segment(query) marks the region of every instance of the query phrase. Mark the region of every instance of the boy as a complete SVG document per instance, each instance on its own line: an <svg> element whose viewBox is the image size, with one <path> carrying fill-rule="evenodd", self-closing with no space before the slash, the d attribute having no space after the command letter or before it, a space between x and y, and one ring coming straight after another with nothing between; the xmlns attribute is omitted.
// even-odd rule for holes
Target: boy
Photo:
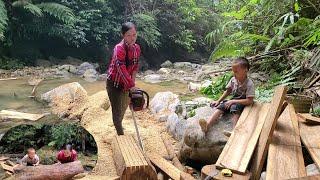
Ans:
<svg viewBox="0 0 320 180"><path fill-rule="evenodd" d="M246 77L250 67L248 60L245 58L241 57L234 60L232 64L232 70L234 75L228 83L225 91L221 97L216 101L211 103L211 107L217 107L210 119L207 121L203 119L199 120L199 124L202 131L206 133L208 129L212 126L223 113L230 112L232 113L232 124L234 128L245 106L252 105L255 94L255 90L253 82L250 78ZM232 97L230 100L225 100L226 97L230 95L231 93ZM229 132L223 133L227 136L230 136L232 134Z"/></svg>
<svg viewBox="0 0 320 180"><path fill-rule="evenodd" d="M27 154L20 160L20 164L22 164L28 166L35 166L39 165L40 159L39 161L39 157L38 157L34 148L30 148L27 150Z"/></svg>

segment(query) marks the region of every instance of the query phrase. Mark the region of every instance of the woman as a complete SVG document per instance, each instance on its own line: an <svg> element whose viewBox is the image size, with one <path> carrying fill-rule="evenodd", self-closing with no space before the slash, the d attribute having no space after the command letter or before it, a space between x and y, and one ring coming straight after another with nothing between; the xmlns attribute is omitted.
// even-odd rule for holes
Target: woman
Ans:
<svg viewBox="0 0 320 180"><path fill-rule="evenodd" d="M129 103L129 91L135 89L135 76L138 70L138 60L140 56L140 46L136 43L137 35L136 28L134 24L130 22L127 22L122 25L121 29L123 40L115 46L113 51L113 55L110 61L107 74L107 90L112 110L113 122L116 129L118 135L124 135L122 124L122 120Z"/></svg>
<svg viewBox="0 0 320 180"><path fill-rule="evenodd" d="M57 158L58 163L65 163L72 162L77 160L77 153L72 147L72 145L68 144L64 147L64 149L59 151L59 153L58 153L56 158Z"/></svg>

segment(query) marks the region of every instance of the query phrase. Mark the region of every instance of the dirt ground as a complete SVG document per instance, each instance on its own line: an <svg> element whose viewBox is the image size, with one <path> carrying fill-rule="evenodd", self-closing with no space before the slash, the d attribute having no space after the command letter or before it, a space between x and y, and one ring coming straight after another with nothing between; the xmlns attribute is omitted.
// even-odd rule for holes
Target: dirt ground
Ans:
<svg viewBox="0 0 320 180"><path fill-rule="evenodd" d="M112 152L111 143L114 138L116 134L115 129L113 125L112 118L111 107L106 111L100 108L93 108L87 110L83 116L81 123L94 137L98 147L98 160L96 165L92 172L82 179L113 179L117 178L116 170L112 156ZM170 140L174 145L176 142L166 131L164 123L157 122L151 114L149 110L143 110L145 111L135 112L135 116L137 121L144 147L146 152L150 152L157 153L162 156L167 156L168 154L162 139L161 136L165 137L165 138ZM131 112L128 108L123 121L124 130L126 135L130 134L137 138L132 117Z"/></svg>

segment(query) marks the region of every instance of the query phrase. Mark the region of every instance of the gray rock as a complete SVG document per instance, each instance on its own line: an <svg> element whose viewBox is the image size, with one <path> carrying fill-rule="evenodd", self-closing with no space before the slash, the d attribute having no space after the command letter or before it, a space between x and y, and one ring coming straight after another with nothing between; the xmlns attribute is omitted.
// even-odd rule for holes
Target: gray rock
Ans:
<svg viewBox="0 0 320 180"><path fill-rule="evenodd" d="M144 81L150 83L159 83L163 81L164 79L161 75L157 74L149 74L151 75L147 75L144 77Z"/></svg>
<svg viewBox="0 0 320 180"><path fill-rule="evenodd" d="M106 81L107 79L107 74L101 74L100 76L99 74L98 80L101 81Z"/></svg>
<svg viewBox="0 0 320 180"><path fill-rule="evenodd" d="M188 62L175 62L173 65L175 69L192 69L192 63Z"/></svg>
<svg viewBox="0 0 320 180"><path fill-rule="evenodd" d="M98 74L96 70L94 69L87 69L83 75L81 76L87 81L92 82L97 80L98 78Z"/></svg>
<svg viewBox="0 0 320 180"><path fill-rule="evenodd" d="M153 98L150 103L151 112L155 114L165 111L175 112L176 108L176 107L180 102L178 95L175 94L169 91L165 92L158 92Z"/></svg>
<svg viewBox="0 0 320 180"><path fill-rule="evenodd" d="M83 61L77 58L71 57L72 56L67 56L65 60L64 59L64 63L70 64L76 66L78 66L82 64L83 62Z"/></svg>
<svg viewBox="0 0 320 180"><path fill-rule="evenodd" d="M261 173L260 180L266 180L266 171L265 171Z"/></svg>
<svg viewBox="0 0 320 180"><path fill-rule="evenodd" d="M188 90L192 92L196 92L200 90L201 86L201 84L190 82L189 82L188 86Z"/></svg>
<svg viewBox="0 0 320 180"><path fill-rule="evenodd" d="M307 176L318 175L320 174L320 171L316 164L314 163L315 164L310 164L306 166Z"/></svg>
<svg viewBox="0 0 320 180"><path fill-rule="evenodd" d="M73 82L71 83L65 84L58 87L41 95L41 100L45 101L49 103L50 103L54 100L58 100L60 98L70 99L73 100L77 98L79 96L87 96L87 93L85 89L77 82Z"/></svg>
<svg viewBox="0 0 320 180"><path fill-rule="evenodd" d="M38 59L35 61L35 65L38 66L45 67L49 67L53 64L49 61L44 59Z"/></svg>
<svg viewBox="0 0 320 180"><path fill-rule="evenodd" d="M171 61L168 60L166 61L160 65L160 67L165 68L169 68L173 67L173 65Z"/></svg>
<svg viewBox="0 0 320 180"><path fill-rule="evenodd" d="M75 66L68 64L63 65L58 67L59 70L63 70L69 72L73 74L76 74L77 72L77 68Z"/></svg>
<svg viewBox="0 0 320 180"><path fill-rule="evenodd" d="M155 72L151 70L148 70L143 73L146 75L155 74Z"/></svg>
<svg viewBox="0 0 320 180"><path fill-rule="evenodd" d="M214 111L211 107L205 106L207 107L201 107L195 110L195 116L187 119L185 131L183 135L183 145L180 151L180 155L183 155L182 159L186 159L201 160L202 162L213 163L217 160L228 139L223 133L224 129L229 131L232 130L232 126L231 119L230 115L224 115L208 130L207 135L203 133L199 125L199 119L209 119Z"/></svg>
<svg viewBox="0 0 320 180"><path fill-rule="evenodd" d="M160 68L158 71L159 74L163 74L167 75L170 74L171 70L168 68Z"/></svg>
<svg viewBox="0 0 320 180"><path fill-rule="evenodd" d="M84 74L86 70L91 69L95 69L93 65L87 62L85 62L81 64L78 68L78 70L76 74L79 75L83 75Z"/></svg>

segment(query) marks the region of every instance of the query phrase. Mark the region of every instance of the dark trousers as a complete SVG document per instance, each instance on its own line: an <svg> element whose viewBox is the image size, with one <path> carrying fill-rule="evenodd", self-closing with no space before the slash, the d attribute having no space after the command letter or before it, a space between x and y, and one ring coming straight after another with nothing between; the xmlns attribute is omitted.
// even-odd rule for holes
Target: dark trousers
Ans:
<svg viewBox="0 0 320 180"><path fill-rule="evenodd" d="M122 122L124 115L129 103L129 96L128 92L124 92L121 88L118 88L114 87L113 82L109 80L107 80L107 87L106 87L112 110L112 113L113 123L116 129L118 135L122 135L124 134L122 124Z"/></svg>

